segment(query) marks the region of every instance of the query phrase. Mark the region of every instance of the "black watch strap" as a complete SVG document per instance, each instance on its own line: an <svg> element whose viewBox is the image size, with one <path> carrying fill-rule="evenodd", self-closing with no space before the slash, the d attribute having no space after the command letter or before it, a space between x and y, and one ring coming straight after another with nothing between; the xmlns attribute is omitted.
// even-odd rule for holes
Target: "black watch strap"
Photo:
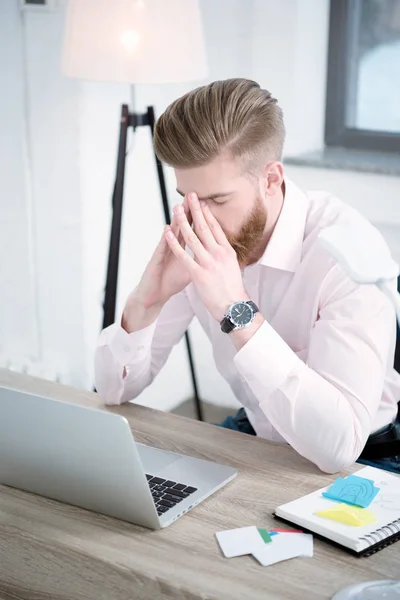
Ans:
<svg viewBox="0 0 400 600"><path fill-rule="evenodd" d="M247 304L253 309L254 313L255 313L259 312L259 308L258 307L254 302L250 300L251 301L247 301Z"/></svg>
<svg viewBox="0 0 400 600"><path fill-rule="evenodd" d="M224 317L220 324L221 329L223 333L230 333L235 327L234 323L231 321L229 317Z"/></svg>

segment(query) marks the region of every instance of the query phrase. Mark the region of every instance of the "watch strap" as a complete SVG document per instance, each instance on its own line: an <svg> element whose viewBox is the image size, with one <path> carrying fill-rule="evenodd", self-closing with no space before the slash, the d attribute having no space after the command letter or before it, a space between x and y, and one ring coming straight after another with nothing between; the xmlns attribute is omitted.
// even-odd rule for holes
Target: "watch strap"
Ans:
<svg viewBox="0 0 400 600"><path fill-rule="evenodd" d="M225 316L222 320L220 324L221 329L223 333L229 333L235 329L235 325L231 320L229 317Z"/></svg>
<svg viewBox="0 0 400 600"><path fill-rule="evenodd" d="M259 312L259 308L258 307L253 301L250 300L246 302L248 306L250 306L254 312L255 313Z"/></svg>

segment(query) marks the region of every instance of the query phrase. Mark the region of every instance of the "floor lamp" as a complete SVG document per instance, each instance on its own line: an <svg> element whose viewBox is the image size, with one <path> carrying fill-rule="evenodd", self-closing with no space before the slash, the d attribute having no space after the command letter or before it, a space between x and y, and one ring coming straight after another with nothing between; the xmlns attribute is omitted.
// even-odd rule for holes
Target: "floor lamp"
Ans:
<svg viewBox="0 0 400 600"><path fill-rule="evenodd" d="M181 82L202 79L207 75L207 69L201 19L197 0L112 0L69 0L67 7L63 57L63 73L68 76L91 81L106 81L132 84ZM155 121L155 112L151 105L144 114L130 111L128 105L123 104L121 113L116 175L112 200L112 218L104 301L103 329L115 321L125 169L127 146L127 134L130 126L135 131L137 127L148 126L153 136ZM203 421L203 413L198 388L189 333L185 333L185 340L189 363L197 418ZM165 222L170 223L170 214L163 167L154 154Z"/></svg>

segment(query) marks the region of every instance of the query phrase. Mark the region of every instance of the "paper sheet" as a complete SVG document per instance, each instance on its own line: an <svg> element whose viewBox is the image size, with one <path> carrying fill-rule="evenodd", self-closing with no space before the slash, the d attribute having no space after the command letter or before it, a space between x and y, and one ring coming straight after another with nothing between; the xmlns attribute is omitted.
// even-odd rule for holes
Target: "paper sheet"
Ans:
<svg viewBox="0 0 400 600"><path fill-rule="evenodd" d="M265 546L270 545L265 543L256 526L251 526L218 532L214 535L216 535L218 542L225 557L230 558L251 554L259 549L263 549Z"/></svg>
<svg viewBox="0 0 400 600"><path fill-rule="evenodd" d="M298 557L313 557L313 536L309 534L299 533L295 535L291 533L282 533L274 537L272 543L263 545L264 547L253 551L252 554L263 566L269 566L282 561Z"/></svg>

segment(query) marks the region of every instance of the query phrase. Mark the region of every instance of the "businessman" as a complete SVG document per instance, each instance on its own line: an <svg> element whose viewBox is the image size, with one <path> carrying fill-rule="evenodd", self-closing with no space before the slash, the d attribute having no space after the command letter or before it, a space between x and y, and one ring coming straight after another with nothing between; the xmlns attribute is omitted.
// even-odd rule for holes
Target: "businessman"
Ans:
<svg viewBox="0 0 400 600"><path fill-rule="evenodd" d="M235 419L227 420L223 425L271 440L287 443L325 472L337 472L354 463L377 436L390 436L396 428L397 403L400 398L400 377L393 369L396 325L394 312L388 300L376 287L355 285L318 242L318 232L333 223L359 223L364 217L326 192L303 192L286 177L281 163L285 133L282 111L270 93L251 80L231 79L201 87L174 101L156 123L154 143L159 159L174 168L178 192L183 202L174 207L171 226L167 226L141 280L126 301L121 321L102 331L95 357L96 388L107 404L116 404L133 400L149 385L165 363L172 347L178 343L193 318L197 317L210 340L217 367L243 406ZM400 469L399 456L371 462L392 470Z"/></svg>

